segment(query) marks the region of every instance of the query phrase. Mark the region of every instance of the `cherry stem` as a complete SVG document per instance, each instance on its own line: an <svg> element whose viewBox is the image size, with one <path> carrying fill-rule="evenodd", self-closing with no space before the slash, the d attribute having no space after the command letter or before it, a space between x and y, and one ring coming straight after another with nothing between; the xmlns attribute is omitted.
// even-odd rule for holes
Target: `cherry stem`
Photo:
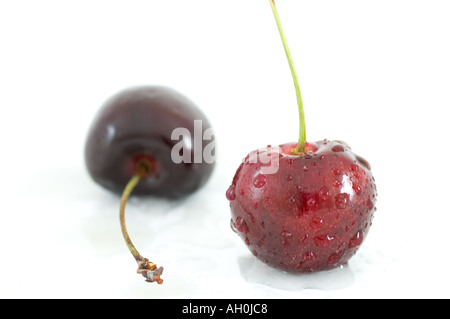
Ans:
<svg viewBox="0 0 450 319"><path fill-rule="evenodd" d="M142 166L138 173L132 177L126 186L121 197L120 208L120 224L123 236L128 248L138 264L137 273L143 275L146 279L147 282L156 282L161 285L163 281L160 277L163 271L163 267L158 268L155 264L151 262L146 258L142 257L133 244L129 236L126 225L125 220L125 207L128 200L132 192L138 184L142 177L148 174L148 168L143 165Z"/></svg>
<svg viewBox="0 0 450 319"><path fill-rule="evenodd" d="M296 148L291 150L291 153L296 154L300 154L305 153L306 141L305 117L304 113L302 96L301 93L297 73L294 64L292 56L287 41L282 25L281 20L276 7L274 0L269 0L271 5L272 9L278 28L287 57L292 75L296 92L297 100L298 104L299 118L299 138L298 143Z"/></svg>

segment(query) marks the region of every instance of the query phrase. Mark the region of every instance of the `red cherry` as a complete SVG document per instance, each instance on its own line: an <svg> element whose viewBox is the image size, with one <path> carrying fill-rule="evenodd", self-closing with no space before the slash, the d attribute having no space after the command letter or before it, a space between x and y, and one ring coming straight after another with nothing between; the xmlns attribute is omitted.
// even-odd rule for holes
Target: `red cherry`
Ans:
<svg viewBox="0 0 450 319"><path fill-rule="evenodd" d="M357 250L366 236L372 223L377 194L373 176L365 160L355 154L345 145L338 142L325 140L306 146L311 151L302 155L293 155L290 151L296 144L281 145L279 151L271 150L279 159L278 171L273 174L263 174L264 169L270 165L260 162L254 163L249 156L236 174L227 194L234 193L229 197L233 223L237 232L254 255L270 265L284 270L305 272L332 269L346 263Z"/></svg>
<svg viewBox="0 0 450 319"><path fill-rule="evenodd" d="M331 141L325 140L314 143L307 143L306 138L303 103L297 76L291 55L274 0L269 0L280 33L293 78L297 96L300 126L298 143L288 143L274 149L270 147L250 153L238 169L231 185L226 194L230 204L232 217L231 221L232 229L237 232L254 255L268 265L290 271L307 272L331 269L343 265L354 255L366 236L372 223L377 194L376 188L369 163L361 157L355 154L346 143L339 141Z"/></svg>

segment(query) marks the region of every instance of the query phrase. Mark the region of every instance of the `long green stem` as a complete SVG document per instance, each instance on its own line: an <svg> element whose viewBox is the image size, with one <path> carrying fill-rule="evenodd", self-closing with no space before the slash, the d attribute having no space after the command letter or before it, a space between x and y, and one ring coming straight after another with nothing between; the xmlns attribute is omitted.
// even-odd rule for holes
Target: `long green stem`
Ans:
<svg viewBox="0 0 450 319"><path fill-rule="evenodd" d="M125 207L128 200L132 192L138 184L144 174L148 174L148 170L143 165L139 173L133 176L127 184L123 192L121 197L120 208L120 224L123 236L128 248L138 264L137 273L143 275L146 279L147 282L156 282L160 284L164 283L161 277L163 271L163 267L158 268L155 264L151 262L146 258L142 257L133 244L129 236L126 225L125 220Z"/></svg>
<svg viewBox="0 0 450 319"><path fill-rule="evenodd" d="M300 154L305 152L306 140L305 117L304 113L302 96L301 93L297 73L294 64L292 56L287 41L282 25L281 20L276 7L274 0L269 0L278 28L287 57L292 75L296 92L297 100L298 104L299 118L299 138L298 143L296 148L292 150L292 153Z"/></svg>

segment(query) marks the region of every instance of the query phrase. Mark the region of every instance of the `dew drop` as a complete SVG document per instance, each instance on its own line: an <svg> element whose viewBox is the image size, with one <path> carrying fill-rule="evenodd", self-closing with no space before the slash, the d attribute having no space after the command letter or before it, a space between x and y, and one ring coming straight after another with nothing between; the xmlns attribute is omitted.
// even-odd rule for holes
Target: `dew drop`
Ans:
<svg viewBox="0 0 450 319"><path fill-rule="evenodd" d="M328 198L329 192L328 187L324 185L320 188L319 195L320 199L323 199L321 200L326 201Z"/></svg>
<svg viewBox="0 0 450 319"><path fill-rule="evenodd" d="M338 168L333 168L332 171L334 175L340 175L341 173L340 169Z"/></svg>
<svg viewBox="0 0 450 319"><path fill-rule="evenodd" d="M334 239L335 238L334 236L326 235L322 235L314 237L315 244L320 247L325 247L329 245Z"/></svg>
<svg viewBox="0 0 450 319"><path fill-rule="evenodd" d="M293 176L291 175L287 175L286 177L286 181L292 181L293 180Z"/></svg>
<svg viewBox="0 0 450 319"><path fill-rule="evenodd" d="M235 223L234 224L233 219L230 219L230 227L233 232L237 233L237 231Z"/></svg>
<svg viewBox="0 0 450 319"><path fill-rule="evenodd" d="M353 236L349 243L349 248L353 248L357 247L362 243L363 239L363 232L360 230Z"/></svg>
<svg viewBox="0 0 450 319"><path fill-rule="evenodd" d="M333 265L339 263L341 260L345 252L345 250L342 250L342 251L334 253L328 257L328 261L326 262L330 265Z"/></svg>
<svg viewBox="0 0 450 319"><path fill-rule="evenodd" d="M245 220L241 217L237 217L236 220L235 226L238 231L244 234L247 234L249 230L248 226Z"/></svg>
<svg viewBox="0 0 450 319"><path fill-rule="evenodd" d="M371 199L369 198L367 202L367 207L368 205L369 210L372 210L374 206L374 205Z"/></svg>
<svg viewBox="0 0 450 319"><path fill-rule="evenodd" d="M310 227L314 229L318 229L322 226L323 220L321 217L315 217L311 220L310 225Z"/></svg>
<svg viewBox="0 0 450 319"><path fill-rule="evenodd" d="M236 186L235 185L231 185L227 191L226 194L226 198L230 201L234 201L236 198L236 194L235 190Z"/></svg>
<svg viewBox="0 0 450 319"><path fill-rule="evenodd" d="M292 234L283 227L282 230L281 234L282 238L282 243L284 247L285 245L285 247L289 245L289 241L292 236Z"/></svg>
<svg viewBox="0 0 450 319"><path fill-rule="evenodd" d="M334 152L344 152L344 147L341 145L336 145L334 146L333 146L331 150Z"/></svg>
<svg viewBox="0 0 450 319"><path fill-rule="evenodd" d="M359 194L357 195L361 194L362 190L361 186L357 185L359 184L353 183L352 187L356 194Z"/></svg>
<svg viewBox="0 0 450 319"><path fill-rule="evenodd" d="M302 168L302 170L306 172L307 170L308 172L308 166L304 165Z"/></svg>
<svg viewBox="0 0 450 319"><path fill-rule="evenodd" d="M306 262L314 260L316 256L314 253L315 252L309 251L311 252L306 252L303 256L303 260Z"/></svg>
<svg viewBox="0 0 450 319"><path fill-rule="evenodd" d="M336 207L340 209L345 209L348 205L350 200L349 198L349 194L346 193L336 194L335 199Z"/></svg>
<svg viewBox="0 0 450 319"><path fill-rule="evenodd" d="M266 176L261 174L259 174L254 178L253 183L254 187L258 188L262 188L266 184L267 180Z"/></svg>
<svg viewBox="0 0 450 319"><path fill-rule="evenodd" d="M335 187L339 187L343 185L342 184L339 180L335 180L333 183L333 184Z"/></svg>
<svg viewBox="0 0 450 319"><path fill-rule="evenodd" d="M371 170L371 167L367 160L366 160L360 156L358 155L356 155L356 160L361 164L367 168L369 170Z"/></svg>

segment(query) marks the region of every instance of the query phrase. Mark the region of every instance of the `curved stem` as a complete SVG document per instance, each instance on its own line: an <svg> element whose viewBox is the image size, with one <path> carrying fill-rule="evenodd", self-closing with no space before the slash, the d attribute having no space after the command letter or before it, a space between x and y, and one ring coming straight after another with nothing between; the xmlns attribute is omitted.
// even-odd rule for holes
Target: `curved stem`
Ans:
<svg viewBox="0 0 450 319"><path fill-rule="evenodd" d="M131 193L140 181L141 177L140 175L134 175L131 179L126 186L124 190L121 198L120 207L120 224L122 233L125 241L131 253L137 261L141 258L139 253L133 244L129 236L126 225L125 218L125 207Z"/></svg>
<svg viewBox="0 0 450 319"><path fill-rule="evenodd" d="M292 153L297 154L305 153L306 139L305 118L303 106L303 102L298 79L293 60L287 41L282 25L281 20L276 7L274 0L269 0L271 5L272 9L278 28L287 57L292 75L296 92L297 100L298 104L299 118L299 138L298 143L296 148L291 151Z"/></svg>
<svg viewBox="0 0 450 319"><path fill-rule="evenodd" d="M129 236L126 225L125 218L125 207L128 200L132 192L139 182L142 177L146 172L144 169L141 169L139 173L133 176L127 184L123 192L121 197L120 208L120 223L121 229L123 236L128 248L138 264L137 274L141 274L145 277L147 282L156 282L161 285L164 281L160 278L163 271L163 267L158 268L155 264L151 262L146 258L142 257L133 244Z"/></svg>

